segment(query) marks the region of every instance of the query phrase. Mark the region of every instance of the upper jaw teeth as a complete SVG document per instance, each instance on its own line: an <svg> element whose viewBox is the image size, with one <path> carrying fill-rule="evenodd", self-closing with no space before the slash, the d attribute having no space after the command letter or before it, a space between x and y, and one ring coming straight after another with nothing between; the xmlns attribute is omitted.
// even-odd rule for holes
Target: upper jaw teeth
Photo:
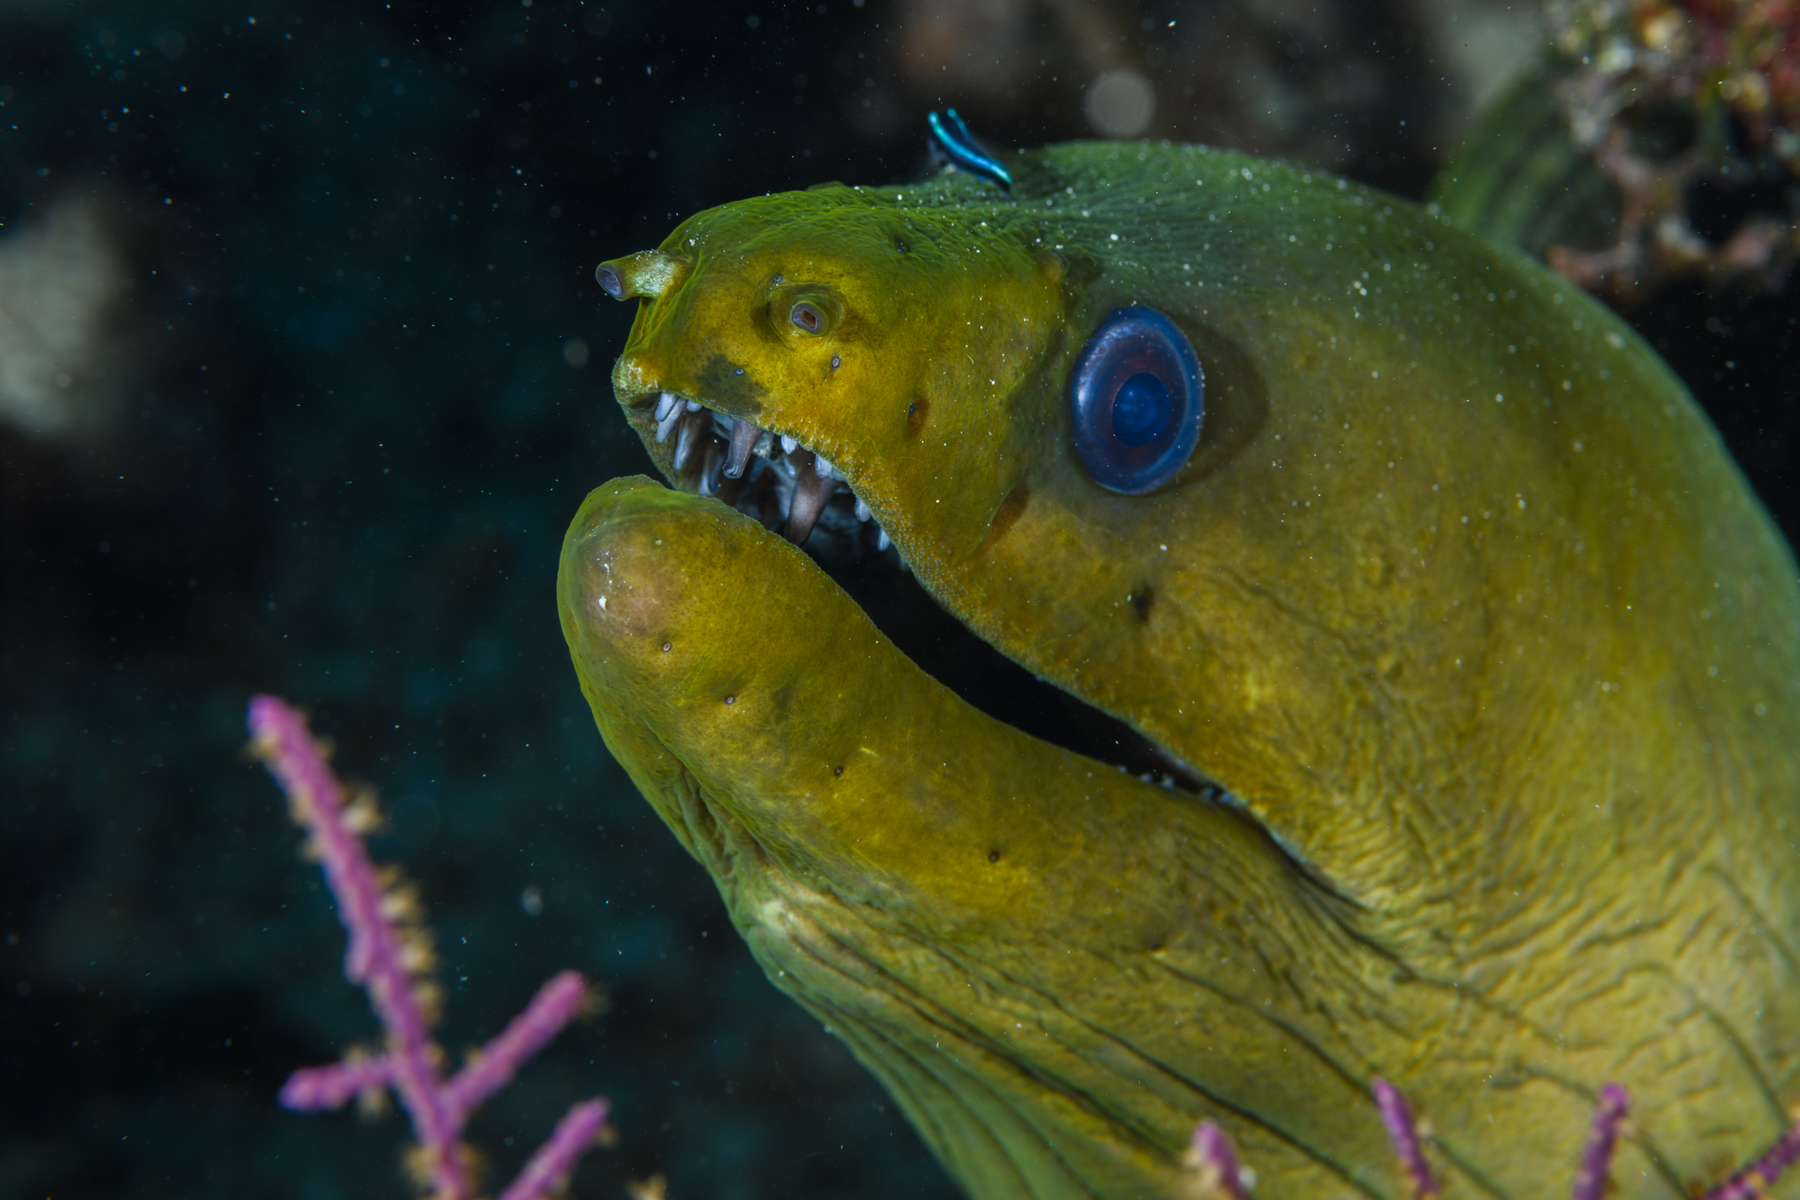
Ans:
<svg viewBox="0 0 1800 1200"><path fill-rule="evenodd" d="M678 472L683 470L699 437L699 433L696 422L684 420L680 422L676 445L673 456L674 469Z"/></svg>
<svg viewBox="0 0 1800 1200"><path fill-rule="evenodd" d="M658 443L665 442L684 412L679 403L659 403L657 411L657 430L656 439ZM677 401L677 397L664 393L664 401Z"/></svg>
<svg viewBox="0 0 1800 1200"><path fill-rule="evenodd" d="M761 441L764 431L747 420L735 422L730 433L729 447L724 468L725 475L733 480L741 477L756 445Z"/></svg>
<svg viewBox="0 0 1800 1200"><path fill-rule="evenodd" d="M857 521L873 524L878 550L892 544L865 504L831 462L806 448L793 435L776 435L747 420L714 411L701 402L665 390L659 394L653 406L657 443L666 443L672 433L677 436L671 459L675 475L687 477L691 463L700 464L693 490L704 496L717 494L723 482L763 477L765 467L750 469L752 459L765 460L775 488L773 498L786 524L786 535L797 544L803 543L839 488L849 492ZM738 506L756 516L757 493L738 490ZM768 495L766 483L760 495Z"/></svg>

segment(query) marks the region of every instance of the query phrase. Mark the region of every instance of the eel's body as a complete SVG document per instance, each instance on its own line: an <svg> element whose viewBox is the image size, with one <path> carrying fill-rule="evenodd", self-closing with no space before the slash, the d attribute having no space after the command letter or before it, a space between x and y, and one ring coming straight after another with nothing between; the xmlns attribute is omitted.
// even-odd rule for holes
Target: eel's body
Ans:
<svg viewBox="0 0 1800 1200"><path fill-rule="evenodd" d="M774 981L827 1023L883 1081L971 1197L1165 1196L1196 1120L1222 1122L1273 1197L1405 1196L1367 1085L1384 1075L1430 1117L1449 1196L1542 1197L1567 1190L1600 1085L1626 1084L1640 1132L1613 1172L1622 1198L1677 1197L1745 1162L1783 1130L1800 1091L1800 877L1795 858L1800 610L1794 561L1684 389L1628 328L1569 286L1401 201L1259 160L1194 148L1081 144L1019 155L1010 199L966 177L887 189L830 188L742 201L695 216L657 251L611 265L622 292L646 297L614 377L619 399L661 468L686 489L720 486L708 428L656 441L659 393L692 399L827 457L934 596L972 631L1041 677L1128 723L1221 792L1173 792L1044 743L977 713L905 659L811 560L728 505L632 478L596 490L569 530L558 594L574 662L607 744L721 889L735 922ZM1205 368L1207 415L1196 454L1168 486L1133 497L1097 487L1070 446L1067 373L1096 324L1125 305L1152 306L1181 325Z"/></svg>

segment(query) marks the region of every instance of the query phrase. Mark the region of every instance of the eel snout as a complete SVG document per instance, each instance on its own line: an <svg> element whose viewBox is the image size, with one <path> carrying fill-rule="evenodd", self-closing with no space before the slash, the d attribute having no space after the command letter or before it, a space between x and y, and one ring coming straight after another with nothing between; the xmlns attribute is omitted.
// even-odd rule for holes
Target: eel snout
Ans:
<svg viewBox="0 0 1800 1200"><path fill-rule="evenodd" d="M654 527L654 513L620 502L639 489L637 480L622 480L598 490L584 507L567 535L559 587L565 631L579 663L609 673L644 667L649 649L644 640L663 626L663 611L678 599L681 589L681 560L672 547L664 555Z"/></svg>
<svg viewBox="0 0 1800 1200"><path fill-rule="evenodd" d="M570 651L604 737L678 834L691 834L697 804L709 821L840 890L861 895L880 884L928 906L976 882L984 893L1011 865L995 870L988 857L1036 836L1043 818L1015 799L1020 784L1061 768L1072 757L978 713L904 657L830 578L787 540L726 505L638 478L615 480L590 494L567 533L559 579L559 609Z"/></svg>

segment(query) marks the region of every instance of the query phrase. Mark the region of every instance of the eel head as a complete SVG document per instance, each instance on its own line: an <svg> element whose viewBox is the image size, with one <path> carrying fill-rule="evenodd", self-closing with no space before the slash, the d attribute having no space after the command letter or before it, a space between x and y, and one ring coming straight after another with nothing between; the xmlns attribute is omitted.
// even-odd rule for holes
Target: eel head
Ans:
<svg viewBox="0 0 1800 1200"><path fill-rule="evenodd" d="M1618 1168L1629 1196L1671 1195L1785 1125L1773 1082L1800 1066L1800 1015L1780 948L1717 913L1794 914L1793 872L1730 850L1775 835L1795 796L1791 766L1759 777L1772 801L1744 802L1714 753L1727 721L1737 771L1794 729L1786 709L1746 733L1739 716L1795 679L1793 564L1685 392L1630 332L1570 288L1397 202L1238 156L1181 148L1145 149L1133 177L1196 179L1178 212L1096 164L1118 149L1090 145L1020 156L1011 198L954 180L895 189L824 188L742 201L693 216L658 249L601 265L601 284L641 306L612 378L618 401L672 488L634 477L595 490L566 538L558 601L578 674L607 744L717 886L771 980L815 1013L880 1077L958 1181L975 1197L1167 1195L1196 1120L1222 1121L1278 1196L1405 1195L1367 1085L1384 1074L1430 1111L1456 1194L1534 1195L1573 1170L1593 1093L1610 1078L1631 1085L1646 1136ZM1128 306L1155 307L1192 346L1204 370L1205 422L1193 456L1145 495L1099 486L1072 442L1068 379L1096 327ZM907 658L823 567L887 554L969 632L1059 691L1120 749L1057 744L981 713ZM1757 638L1729 639L1698 615L1727 603Z"/></svg>

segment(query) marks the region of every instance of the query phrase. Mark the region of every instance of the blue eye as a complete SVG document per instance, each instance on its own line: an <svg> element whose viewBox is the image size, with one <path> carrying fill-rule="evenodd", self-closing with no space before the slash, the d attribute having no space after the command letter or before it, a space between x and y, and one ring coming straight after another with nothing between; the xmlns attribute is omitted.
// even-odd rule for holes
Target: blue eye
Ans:
<svg viewBox="0 0 1800 1200"><path fill-rule="evenodd" d="M1069 388L1075 447L1094 480L1111 491L1133 495L1149 492L1171 479L1189 459L1197 443L1204 413L1204 385L1201 367L1189 340L1169 318L1151 309L1131 306L1109 314L1083 348L1071 375Z"/></svg>

